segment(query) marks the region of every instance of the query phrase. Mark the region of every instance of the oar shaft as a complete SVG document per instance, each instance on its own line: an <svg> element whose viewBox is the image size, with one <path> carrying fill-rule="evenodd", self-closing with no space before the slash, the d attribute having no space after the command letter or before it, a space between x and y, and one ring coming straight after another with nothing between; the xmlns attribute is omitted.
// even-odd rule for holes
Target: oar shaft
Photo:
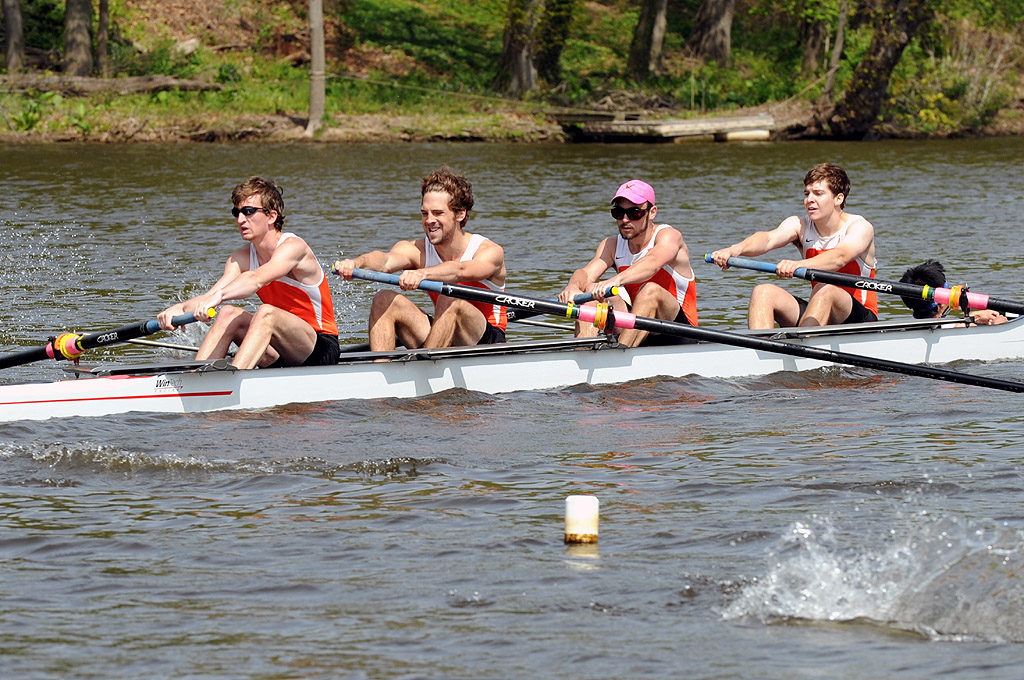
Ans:
<svg viewBox="0 0 1024 680"><path fill-rule="evenodd" d="M68 356L74 356L91 349L153 334L161 330L158 321L152 320L130 324L114 330L96 332L81 336L70 334L64 334L55 338L42 346L7 354L0 358L0 369L34 362L49 358L59 360ZM172 324L176 327L183 326L196 320L193 314L185 314L172 318Z"/></svg>
<svg viewBox="0 0 1024 680"><path fill-rule="evenodd" d="M381 272L356 268L353 272L353 277L361 279L394 285L399 285L400 278L398 274ZM520 321L544 313L553 313L540 310L536 310L511 306L507 306L508 321ZM443 284L433 281L425 280L419 285L421 289L440 294L445 294L441 287L447 285L451 285L461 289L478 290L471 287L454 284ZM589 293L583 293L574 297L574 304L581 304L593 300L594 296ZM493 302L493 299L480 299L476 301ZM561 304L555 300L554 304Z"/></svg>
<svg viewBox="0 0 1024 680"><path fill-rule="evenodd" d="M948 288L935 287L863 277L837 272L806 268L797 268L794 273L795 277L818 283L822 283L922 299L959 308L962 303L961 297L965 297L968 309L991 309L997 311L1024 314L1024 304L1017 302L972 292ZM728 259L727 266L771 273L776 273L776 264L735 256ZM705 262L715 262L709 253L705 257Z"/></svg>
<svg viewBox="0 0 1024 680"><path fill-rule="evenodd" d="M798 345L770 339L693 326L676 322L637 316L631 313L603 310L599 307L580 306L485 290L472 287L423 280L419 287L447 296L490 303L576 319L586 322L600 321L602 315L608 314L614 326L621 329L635 328L647 331L770 352L898 373L1015 392L1024 392L1024 383L980 376L928 366L922 366L869 357L828 349ZM397 275L355 269L354 277L386 283L397 283Z"/></svg>

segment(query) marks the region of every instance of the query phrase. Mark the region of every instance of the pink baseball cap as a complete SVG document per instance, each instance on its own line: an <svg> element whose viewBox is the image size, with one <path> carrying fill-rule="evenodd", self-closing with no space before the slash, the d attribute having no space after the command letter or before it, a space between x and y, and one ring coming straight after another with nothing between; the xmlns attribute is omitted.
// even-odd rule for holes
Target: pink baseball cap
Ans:
<svg viewBox="0 0 1024 680"><path fill-rule="evenodd" d="M621 197L626 199L638 205L642 205L649 202L651 206L655 206L655 193L652 187L648 184L639 180L630 180L619 187L617 192L612 200L612 202Z"/></svg>

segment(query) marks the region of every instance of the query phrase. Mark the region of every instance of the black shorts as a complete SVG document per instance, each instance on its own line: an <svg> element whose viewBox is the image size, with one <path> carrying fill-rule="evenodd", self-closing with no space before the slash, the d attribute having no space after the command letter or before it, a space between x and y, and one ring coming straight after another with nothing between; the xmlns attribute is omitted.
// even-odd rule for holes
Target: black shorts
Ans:
<svg viewBox="0 0 1024 680"><path fill-rule="evenodd" d="M682 336L653 333L649 333L646 338L639 343L640 347L664 346L696 343L696 339ZM673 322L692 326L681 307Z"/></svg>
<svg viewBox="0 0 1024 680"><path fill-rule="evenodd" d="M340 346L338 340L338 336L325 333L317 332L314 347L309 356L299 365L304 366L332 365L338 363L340 355ZM275 368L294 365L285 363L280 358L267 368Z"/></svg>
<svg viewBox="0 0 1024 680"><path fill-rule="evenodd" d="M506 336L505 332L487 322L485 330L477 345L493 344L506 343Z"/></svg>
<svg viewBox="0 0 1024 680"><path fill-rule="evenodd" d="M872 312L865 307L855 298L851 296L852 304L851 312L845 320L840 323L844 324L870 322L874 322L878 320L877 315ZM803 317L805 311L808 304L807 300L794 295L794 299L799 303L799 317Z"/></svg>

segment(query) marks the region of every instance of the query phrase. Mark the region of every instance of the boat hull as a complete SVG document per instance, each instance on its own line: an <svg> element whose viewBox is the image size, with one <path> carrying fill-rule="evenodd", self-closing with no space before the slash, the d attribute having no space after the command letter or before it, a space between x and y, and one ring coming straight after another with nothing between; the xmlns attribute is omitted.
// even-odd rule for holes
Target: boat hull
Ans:
<svg viewBox="0 0 1024 680"><path fill-rule="evenodd" d="M414 398L454 389L493 393L520 391L546 391L580 384L603 385L657 377L735 378L814 369L829 365L823 361L714 343L631 349L605 344L556 341L446 350L395 352L390 362L373 362L381 356L366 352L345 356L343 363L331 366L244 370L189 370L189 364L135 374L140 368L123 375L89 376L48 383L0 386L0 422L77 416L92 417L131 412L191 413L232 409L263 409L286 404L359 399ZM813 330L782 329L772 337L798 346L815 347L908 363L941 364L959 360L985 361L1024 358L1024 319L998 326L957 328L920 324L873 324Z"/></svg>

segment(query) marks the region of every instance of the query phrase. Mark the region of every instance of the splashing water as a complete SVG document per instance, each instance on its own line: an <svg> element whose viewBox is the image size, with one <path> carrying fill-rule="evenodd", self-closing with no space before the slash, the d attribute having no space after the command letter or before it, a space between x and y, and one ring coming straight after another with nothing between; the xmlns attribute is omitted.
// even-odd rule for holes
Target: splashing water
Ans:
<svg viewBox="0 0 1024 680"><path fill-rule="evenodd" d="M1024 535L1019 531L922 513L908 517L879 538L843 531L832 517L820 516L792 524L771 552L769 573L745 586L723 612L724 619L754 618L767 624L798 621L869 622L899 630L915 632L929 639L955 640L1024 641L1024 619L1020 615L1024 589L1020 577L1024 564Z"/></svg>

